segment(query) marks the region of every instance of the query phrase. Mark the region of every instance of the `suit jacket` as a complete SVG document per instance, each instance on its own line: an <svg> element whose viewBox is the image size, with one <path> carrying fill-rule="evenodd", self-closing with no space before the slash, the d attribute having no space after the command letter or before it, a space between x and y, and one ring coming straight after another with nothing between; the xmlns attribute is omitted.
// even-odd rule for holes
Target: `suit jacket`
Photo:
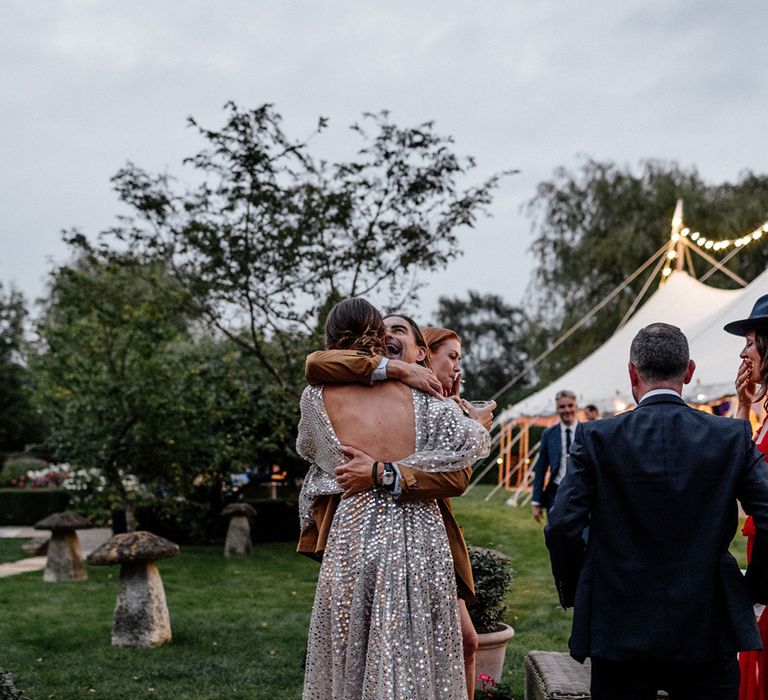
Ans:
<svg viewBox="0 0 768 700"><path fill-rule="evenodd" d="M370 380L371 375L381 361L381 356L363 351L351 350L328 350L314 352L307 356L305 364L305 373L308 383L316 385L330 383L357 383Z"/></svg>
<svg viewBox="0 0 768 700"><path fill-rule="evenodd" d="M472 468L454 472L426 472L399 465L401 476L400 484L402 491L398 498L400 502L430 499L437 499L447 534L457 580L458 595L470 605L475 603L474 584L469 556L462 530L455 518L449 498L463 494L467 487L472 474ZM381 360L379 356L351 350L331 350L312 353L307 357L305 371L308 381L313 384L355 382L368 379ZM297 551L320 560L325 547L332 520L339 502L339 496L325 496L316 499L312 509L316 521L301 533Z"/></svg>
<svg viewBox="0 0 768 700"><path fill-rule="evenodd" d="M547 509L551 507L551 502L557 489L554 480L561 468L561 452L562 448L561 437L561 422L545 430L542 434L540 451L534 466L534 476L532 501L540 504ZM547 471L549 471L549 482L544 486Z"/></svg>
<svg viewBox="0 0 768 700"><path fill-rule="evenodd" d="M570 645L571 655L580 660L588 656L619 660L645 658L701 663L736 651L761 648L751 600L766 602L768 590L768 466L752 442L749 422L710 415L688 407L680 397L658 394L641 402L635 410L606 420L578 424L566 472L550 511L545 536L562 605L575 607ZM754 518L758 533L746 578L728 549L738 525L737 498ZM588 524L590 528L586 550L581 533Z"/></svg>

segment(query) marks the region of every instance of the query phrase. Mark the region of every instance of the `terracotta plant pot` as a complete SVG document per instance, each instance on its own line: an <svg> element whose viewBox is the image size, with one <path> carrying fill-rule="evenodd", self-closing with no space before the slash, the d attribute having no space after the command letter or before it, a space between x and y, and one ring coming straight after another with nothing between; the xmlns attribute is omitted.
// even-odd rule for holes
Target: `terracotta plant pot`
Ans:
<svg viewBox="0 0 768 700"><path fill-rule="evenodd" d="M499 631L487 633L478 633L478 648L476 656L476 677L483 672L497 680L501 680L503 669L506 649L508 642L514 635L514 629L510 626L504 624Z"/></svg>

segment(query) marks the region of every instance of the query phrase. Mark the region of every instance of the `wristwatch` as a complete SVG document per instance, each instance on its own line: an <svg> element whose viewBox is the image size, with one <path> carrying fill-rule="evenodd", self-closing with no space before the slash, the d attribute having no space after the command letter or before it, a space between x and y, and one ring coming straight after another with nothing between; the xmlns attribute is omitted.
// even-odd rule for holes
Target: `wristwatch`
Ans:
<svg viewBox="0 0 768 700"><path fill-rule="evenodd" d="M381 483L384 487L388 488L392 488L395 482L396 478L396 472L393 464L388 462L384 463L384 470L381 479Z"/></svg>

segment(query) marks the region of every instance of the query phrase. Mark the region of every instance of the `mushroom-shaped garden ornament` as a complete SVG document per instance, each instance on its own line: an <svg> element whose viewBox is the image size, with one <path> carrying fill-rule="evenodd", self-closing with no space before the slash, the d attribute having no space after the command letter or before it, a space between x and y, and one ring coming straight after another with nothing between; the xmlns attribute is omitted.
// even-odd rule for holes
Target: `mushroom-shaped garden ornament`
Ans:
<svg viewBox="0 0 768 700"><path fill-rule="evenodd" d="M145 647L161 645L171 640L171 625L162 580L154 561L175 556L179 553L179 546L150 532L137 531L116 535L89 556L87 560L92 565L121 565L119 591L113 618L112 646Z"/></svg>
<svg viewBox="0 0 768 700"><path fill-rule="evenodd" d="M225 507L221 513L222 517L230 518L225 544L224 557L247 556L251 554L252 547L249 518L256 516L257 512L253 507L246 503L234 503Z"/></svg>
<svg viewBox="0 0 768 700"><path fill-rule="evenodd" d="M43 576L44 581L53 582L82 580L87 578L87 574L84 564L77 533L77 529L87 529L93 527L91 522L73 512L63 512L50 515L36 523L34 527L40 530L50 530L52 534L47 550L47 561Z"/></svg>

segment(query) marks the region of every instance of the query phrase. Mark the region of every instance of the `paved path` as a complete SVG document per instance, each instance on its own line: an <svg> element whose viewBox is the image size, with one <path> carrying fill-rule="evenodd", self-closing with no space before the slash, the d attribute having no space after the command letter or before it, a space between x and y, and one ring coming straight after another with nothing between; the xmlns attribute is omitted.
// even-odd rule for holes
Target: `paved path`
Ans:
<svg viewBox="0 0 768 700"><path fill-rule="evenodd" d="M45 569L46 561L46 556L29 557L10 563L0 564L0 578L33 571ZM86 530L79 530L78 535L82 552L85 557L112 537L112 531L108 528L95 528ZM25 539L42 538L50 535L47 531L39 530L29 527L6 527L0 529L0 538L14 538Z"/></svg>

